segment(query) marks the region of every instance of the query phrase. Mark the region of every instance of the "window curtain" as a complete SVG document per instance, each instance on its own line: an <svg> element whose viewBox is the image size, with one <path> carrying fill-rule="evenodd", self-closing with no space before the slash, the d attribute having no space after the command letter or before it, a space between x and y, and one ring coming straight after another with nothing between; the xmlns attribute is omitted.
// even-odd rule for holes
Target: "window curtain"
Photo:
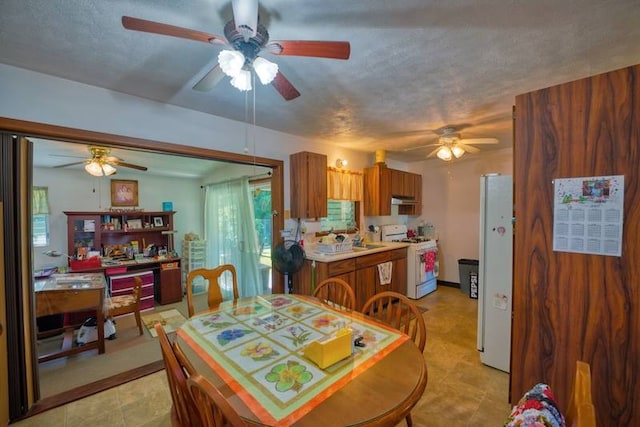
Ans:
<svg viewBox="0 0 640 427"><path fill-rule="evenodd" d="M259 275L259 250L258 237L256 232L252 198L250 193L248 176L238 179L206 186L204 232L207 243L207 267L212 268L222 264L232 264L236 267L239 296L244 297L259 295L262 288ZM221 284L222 292L224 299L233 299L232 284L229 280Z"/></svg>
<svg viewBox="0 0 640 427"><path fill-rule="evenodd" d="M340 200L363 201L363 174L359 172L345 170L328 167L327 170L327 198L331 200Z"/></svg>
<svg viewBox="0 0 640 427"><path fill-rule="evenodd" d="M33 187L32 200L32 214L35 215L48 214L50 213L48 201L48 187Z"/></svg>

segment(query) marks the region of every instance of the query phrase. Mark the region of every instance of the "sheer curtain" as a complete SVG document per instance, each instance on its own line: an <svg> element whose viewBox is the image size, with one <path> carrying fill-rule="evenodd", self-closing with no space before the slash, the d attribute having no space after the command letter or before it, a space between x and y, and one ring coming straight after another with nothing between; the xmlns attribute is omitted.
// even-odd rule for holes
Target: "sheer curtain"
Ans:
<svg viewBox="0 0 640 427"><path fill-rule="evenodd" d="M204 232L207 243L207 261L206 265L210 268L223 264L231 264L235 266L237 274L239 296L244 297L258 295L262 288L259 275L259 252L258 237L256 232L252 198L250 193L248 176L221 183L206 185ZM222 286L222 292L225 299L232 299L232 286L230 281L226 281Z"/></svg>

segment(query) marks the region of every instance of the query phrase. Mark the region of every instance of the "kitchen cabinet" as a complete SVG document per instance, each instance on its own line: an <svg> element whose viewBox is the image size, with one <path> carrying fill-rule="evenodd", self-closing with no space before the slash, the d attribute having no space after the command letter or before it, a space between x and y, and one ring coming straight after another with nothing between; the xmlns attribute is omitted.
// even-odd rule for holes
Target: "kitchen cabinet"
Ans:
<svg viewBox="0 0 640 427"><path fill-rule="evenodd" d="M407 286L407 247L369 254L355 254L350 258L329 262L315 261L315 272L311 260L305 260L302 269L293 275L293 293L311 295L312 291L311 287L312 279L315 275L314 284L316 285L326 278L338 277L344 280L352 286L356 297L356 308L360 309L368 299L377 293L388 290L398 292L406 296ZM378 271L378 264L392 261L392 279L390 284L381 286Z"/></svg>
<svg viewBox="0 0 640 427"><path fill-rule="evenodd" d="M377 164L372 167L364 169L364 211L366 216L380 216L391 215L391 197L397 197L411 199L416 201L416 205L402 205L398 206L398 214L409 215L420 215L422 212L422 176L418 174L388 168L385 164Z"/></svg>
<svg viewBox="0 0 640 427"><path fill-rule="evenodd" d="M387 168L385 164L377 164L372 167L365 168L363 172L364 200L364 216L384 216L391 215L391 198L392 194L391 185L391 169Z"/></svg>
<svg viewBox="0 0 640 427"><path fill-rule="evenodd" d="M327 155L308 152L301 152L290 155L290 216L293 218L319 218L327 216Z"/></svg>

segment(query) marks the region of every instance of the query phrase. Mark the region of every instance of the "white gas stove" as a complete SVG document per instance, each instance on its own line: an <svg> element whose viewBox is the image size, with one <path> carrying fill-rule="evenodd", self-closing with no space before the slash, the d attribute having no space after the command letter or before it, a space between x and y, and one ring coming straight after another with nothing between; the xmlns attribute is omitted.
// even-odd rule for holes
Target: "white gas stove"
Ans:
<svg viewBox="0 0 640 427"><path fill-rule="evenodd" d="M407 225L386 225L381 227L381 240L389 242L404 242L409 243L407 258L407 297L414 299L418 299L437 289L437 280L439 265L437 243L435 240L427 240L421 237L407 238Z"/></svg>

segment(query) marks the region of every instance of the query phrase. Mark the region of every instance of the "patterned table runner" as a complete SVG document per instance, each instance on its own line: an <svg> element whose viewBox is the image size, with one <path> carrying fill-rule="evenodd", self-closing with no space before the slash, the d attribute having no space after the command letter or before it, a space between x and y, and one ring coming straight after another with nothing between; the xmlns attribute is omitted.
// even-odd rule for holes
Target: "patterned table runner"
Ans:
<svg viewBox="0 0 640 427"><path fill-rule="evenodd" d="M297 295L269 295L242 299L235 305L224 303L219 310L193 317L179 329L178 334L236 393L262 423L270 425L289 425L302 417L325 399L407 340L406 336L393 329L366 319L357 314L335 311L310 298ZM309 342L330 336L343 327L351 327L355 334L364 337L365 348L356 347L353 355L323 370L302 355L302 350Z"/></svg>

